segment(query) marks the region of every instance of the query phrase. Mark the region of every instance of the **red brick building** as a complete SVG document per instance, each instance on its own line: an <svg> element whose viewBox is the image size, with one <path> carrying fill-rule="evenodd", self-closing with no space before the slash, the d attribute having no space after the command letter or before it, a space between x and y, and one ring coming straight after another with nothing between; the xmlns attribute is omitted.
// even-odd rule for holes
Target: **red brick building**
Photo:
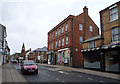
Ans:
<svg viewBox="0 0 120 84"><path fill-rule="evenodd" d="M36 62L44 63L42 62L47 61L47 56L46 51L47 53L47 47L42 47L44 48L38 48L30 52L29 52L28 56L28 60L34 60Z"/></svg>
<svg viewBox="0 0 120 84"><path fill-rule="evenodd" d="M89 38L93 37L97 35L99 35L99 29L92 19L90 17L88 14L88 8L85 6L83 9L83 13L80 14L76 16L72 15L70 15L61 22L51 30L48 33L48 50L47 54L48 58L48 63L51 64L55 64L71 66L76 67L82 67L83 65L83 57L81 52L80 52L82 48L82 47L81 43L85 40Z"/></svg>

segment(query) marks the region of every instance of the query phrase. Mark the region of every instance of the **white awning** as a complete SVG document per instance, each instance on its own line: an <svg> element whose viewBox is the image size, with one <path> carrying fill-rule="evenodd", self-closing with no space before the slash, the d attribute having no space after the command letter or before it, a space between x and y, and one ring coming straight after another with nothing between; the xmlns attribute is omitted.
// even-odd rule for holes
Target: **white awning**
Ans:
<svg viewBox="0 0 120 84"><path fill-rule="evenodd" d="M64 51L69 49L67 48L62 49L58 50L58 52Z"/></svg>

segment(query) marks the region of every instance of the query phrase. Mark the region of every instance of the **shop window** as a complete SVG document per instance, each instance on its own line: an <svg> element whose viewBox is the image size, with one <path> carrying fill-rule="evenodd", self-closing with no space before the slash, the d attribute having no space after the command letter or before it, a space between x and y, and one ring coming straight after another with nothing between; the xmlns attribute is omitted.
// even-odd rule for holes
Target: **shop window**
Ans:
<svg viewBox="0 0 120 84"><path fill-rule="evenodd" d="M105 56L105 70L108 71L119 72L119 52L117 51L110 51L106 53Z"/></svg>
<svg viewBox="0 0 120 84"><path fill-rule="evenodd" d="M120 31L119 27L116 27L112 29L112 41L119 41L120 39Z"/></svg>
<svg viewBox="0 0 120 84"><path fill-rule="evenodd" d="M113 21L118 19L118 9L116 4L116 7L111 8L110 11L110 21Z"/></svg>
<svg viewBox="0 0 120 84"><path fill-rule="evenodd" d="M84 67L87 68L91 68L100 69L100 54L98 52L94 53L96 52L92 53L87 53L84 57Z"/></svg>

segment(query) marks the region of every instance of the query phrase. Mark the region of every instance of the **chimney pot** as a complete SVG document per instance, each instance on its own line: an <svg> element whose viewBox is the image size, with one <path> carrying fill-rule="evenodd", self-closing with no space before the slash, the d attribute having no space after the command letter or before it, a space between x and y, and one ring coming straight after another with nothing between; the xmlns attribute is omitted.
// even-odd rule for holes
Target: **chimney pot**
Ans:
<svg viewBox="0 0 120 84"><path fill-rule="evenodd" d="M83 9L83 11L87 16L88 14L88 9L86 5Z"/></svg>

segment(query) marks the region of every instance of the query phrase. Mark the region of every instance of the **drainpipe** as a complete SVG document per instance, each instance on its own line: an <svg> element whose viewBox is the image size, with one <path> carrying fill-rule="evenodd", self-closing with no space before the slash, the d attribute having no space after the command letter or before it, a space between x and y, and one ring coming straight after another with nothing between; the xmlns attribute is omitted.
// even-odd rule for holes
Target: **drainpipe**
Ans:
<svg viewBox="0 0 120 84"><path fill-rule="evenodd" d="M74 21L72 17L72 68L74 64Z"/></svg>

